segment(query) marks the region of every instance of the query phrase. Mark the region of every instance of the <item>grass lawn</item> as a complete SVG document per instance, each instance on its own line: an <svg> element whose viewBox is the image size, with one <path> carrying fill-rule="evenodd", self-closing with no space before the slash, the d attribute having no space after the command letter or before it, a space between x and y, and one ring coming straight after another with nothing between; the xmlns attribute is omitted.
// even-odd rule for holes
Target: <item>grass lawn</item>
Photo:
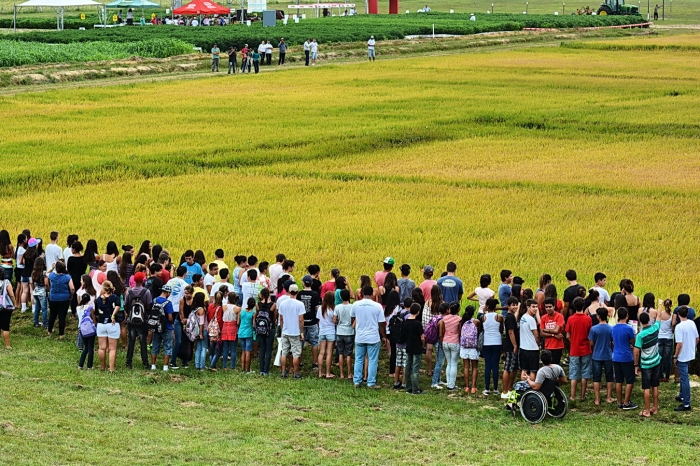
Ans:
<svg viewBox="0 0 700 466"><path fill-rule="evenodd" d="M381 359L379 377L383 390L354 389L350 380L322 380L310 372L310 353L306 348L304 380L280 379L276 369L268 378L236 372L201 373L190 368L167 373L124 369L124 351L119 351L117 375L111 376L98 370L79 372L76 367L79 354L72 341L59 342L42 337L31 325L29 314L15 316L12 353L1 350L0 449L4 464L262 464L494 464L580 464L587 462L610 465L647 464L690 464L696 458L700 441L699 419L695 413L673 414L673 384L662 385L661 412L651 420L641 420L637 411L621 412L612 405L596 408L590 392L587 401L571 403L571 412L562 420L547 419L540 425L530 426L519 415L513 419L496 396L453 394L430 389L424 373L420 382L427 394L415 396L391 390L387 374L388 361ZM637 386L632 399L641 403L641 391Z"/></svg>

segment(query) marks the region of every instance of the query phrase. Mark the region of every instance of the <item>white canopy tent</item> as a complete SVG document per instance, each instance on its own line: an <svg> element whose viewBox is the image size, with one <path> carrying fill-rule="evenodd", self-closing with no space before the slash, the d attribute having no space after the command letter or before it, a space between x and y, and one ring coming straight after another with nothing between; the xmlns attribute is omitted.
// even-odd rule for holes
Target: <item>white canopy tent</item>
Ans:
<svg viewBox="0 0 700 466"><path fill-rule="evenodd" d="M47 7L55 10L57 17L57 30L63 30L64 16L65 7L92 6L98 6L98 14L102 9L102 4L92 0L30 0L18 5L14 4L14 18L13 25L16 33L17 13L18 8L27 7Z"/></svg>

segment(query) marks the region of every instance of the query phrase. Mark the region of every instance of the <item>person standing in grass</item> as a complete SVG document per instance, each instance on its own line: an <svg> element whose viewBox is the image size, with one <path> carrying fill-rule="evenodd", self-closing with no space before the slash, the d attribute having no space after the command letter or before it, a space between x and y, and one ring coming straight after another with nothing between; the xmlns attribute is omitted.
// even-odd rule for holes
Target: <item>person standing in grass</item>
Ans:
<svg viewBox="0 0 700 466"><path fill-rule="evenodd" d="M310 60L311 41L307 38L303 45L303 48L305 56L305 66L309 66Z"/></svg>
<svg viewBox="0 0 700 466"><path fill-rule="evenodd" d="M212 62L211 71L214 72L219 72L219 68L220 50L216 42L213 46L211 50L212 58Z"/></svg>
<svg viewBox="0 0 700 466"><path fill-rule="evenodd" d="M313 279L311 275L307 274L302 279L304 289L298 293L296 297L303 305L305 310L304 319L304 339L302 342L302 350L306 341L312 346L312 370L318 370L318 350L319 340L317 312L321 305L321 300L317 292L313 291L311 287L313 283Z"/></svg>
<svg viewBox="0 0 700 466"><path fill-rule="evenodd" d="M440 331L442 334L442 342L443 350L447 363L446 372L447 390L457 390L456 383L458 363L460 355L460 339L461 319L459 315L460 305L458 301L454 301L449 306L449 314L444 317L441 322Z"/></svg>
<svg viewBox="0 0 700 466"><path fill-rule="evenodd" d="M659 346L659 350L662 358L662 382L669 382L672 369L673 341L672 318L672 302L669 298L663 301L659 300L660 305L660 309L657 314L657 319L660 323L659 338L658 342Z"/></svg>
<svg viewBox="0 0 700 466"><path fill-rule="evenodd" d="M166 318L165 326L159 331L154 331L153 334L151 354L151 370L156 370L156 360L162 346L163 347L164 359L163 371L168 371L170 367L169 363L173 352L173 331L174 309L172 304L169 299L172 289L167 285L163 287L160 296L155 298L153 302L153 307L158 306L162 308Z"/></svg>
<svg viewBox="0 0 700 466"><path fill-rule="evenodd" d="M336 330L337 318L334 311L335 307L334 293L328 290L323 297L321 308L317 310L317 318L319 322L319 341L318 372L319 379L324 377L323 370L323 364L326 364L325 378L328 379L336 377L331 373L332 359L333 351L336 339Z"/></svg>
<svg viewBox="0 0 700 466"><path fill-rule="evenodd" d="M479 356L477 348L480 322L474 318L475 308L471 305L466 307L460 323L460 356L463 361L463 377L465 386L464 391L466 393L477 394L476 384L477 386Z"/></svg>
<svg viewBox="0 0 700 466"><path fill-rule="evenodd" d="M272 62L272 57L273 47L269 40L268 40L265 45L265 53L264 55L266 59L266 66L270 66Z"/></svg>
<svg viewBox="0 0 700 466"><path fill-rule="evenodd" d="M260 58L262 61L262 65L264 65L264 59L266 52L266 45L264 40L262 40L259 46L258 45L257 51L259 54Z"/></svg>
<svg viewBox="0 0 700 466"><path fill-rule="evenodd" d="M287 365L287 356L291 351L293 359L293 371L295 380L301 378L299 371L299 365L302 352L302 342L304 338L303 332L305 309L304 304L296 298L299 292L297 284L291 284L288 290L289 298L279 303L279 316L281 329L281 378L287 378L286 363Z"/></svg>
<svg viewBox="0 0 700 466"><path fill-rule="evenodd" d="M544 306L546 314L540 318L540 328L541 334L545 341L544 348L551 352L553 364L560 364L562 355L564 348L564 337L563 332L565 327L564 318L562 314L556 311L556 300L550 297L545 299ZM588 345L587 340L584 344Z"/></svg>
<svg viewBox="0 0 700 466"><path fill-rule="evenodd" d="M498 394L499 363L502 347L502 338L501 338L504 321L502 314L496 312L496 308L499 304L497 299L493 298L488 298L485 304L485 314L479 319L482 323L484 334L482 354L485 361L485 370L484 374L485 386L484 395L494 394ZM494 388L490 390L490 381L493 380Z"/></svg>
<svg viewBox="0 0 700 466"><path fill-rule="evenodd" d="M628 310L624 307L619 307L617 310L618 323L613 327L612 334L614 347L613 352L613 363L615 375L618 409L629 410L636 409L638 406L630 401L631 396L635 379L634 359L631 348L635 340L635 335L633 330L628 324ZM622 389L623 382L626 383L625 393L623 402Z"/></svg>
<svg viewBox="0 0 700 466"><path fill-rule="evenodd" d="M599 293L599 302L600 306L609 306L611 303L611 298L608 292L605 288L607 278L605 274L601 272L597 272L594 276L595 286L592 288Z"/></svg>
<svg viewBox="0 0 700 466"><path fill-rule="evenodd" d="M267 376L269 373L274 339L276 334L275 330L277 319L277 305L271 300L269 288L262 288L260 292L255 314L253 319L259 347L259 368L261 375Z"/></svg>
<svg viewBox="0 0 700 466"><path fill-rule="evenodd" d="M492 279L490 274L485 274L480 277L480 286L475 289L467 298L468 299L479 303L478 318L485 313L485 306L487 300L495 297L495 292L489 288Z"/></svg>
<svg viewBox="0 0 700 466"><path fill-rule="evenodd" d="M573 402L575 398L578 378L582 380L580 401L585 401L588 379L591 379L592 351L588 337L592 326L592 322L589 316L585 315L583 311L585 304L584 299L580 297L576 297L572 302L572 308L575 312L568 320L566 324L566 330L567 336L570 342L570 373L569 377L571 384L570 398ZM545 309L549 306L553 313L553 303L545 299ZM548 334L550 338L554 337L551 329Z"/></svg>
<svg viewBox="0 0 700 466"><path fill-rule="evenodd" d="M383 270L375 272L374 280L378 288L383 286L386 277L388 273L392 272L395 262L392 257L387 257L383 262Z"/></svg>
<svg viewBox="0 0 700 466"><path fill-rule="evenodd" d="M535 316L539 312L539 307L537 301L533 299L528 299L525 303L526 311L522 314L519 324L520 341L519 358L519 363L522 373L522 378L531 377L535 377L539 367L539 360L540 338L537 322Z"/></svg>
<svg viewBox="0 0 700 466"><path fill-rule="evenodd" d="M47 275L45 261L41 256L35 259L31 277L31 282L30 282L34 304L34 310L33 315L35 328L42 326L46 328L48 324L48 293L49 281ZM41 312L42 318L42 324L39 323L39 316Z"/></svg>
<svg viewBox="0 0 700 466"><path fill-rule="evenodd" d="M339 357L340 378L345 379L344 368L347 368L347 378L352 380L352 359L354 344L354 329L351 316L352 312L352 306L350 303L350 295L351 293L349 289L342 289L340 292L340 297L343 302L335 307L335 313L337 321L336 335Z"/></svg>
<svg viewBox="0 0 700 466"><path fill-rule="evenodd" d="M315 66L316 64L316 60L318 57L318 45L317 40L315 37L312 41L311 46L311 62L312 60L311 66Z"/></svg>
<svg viewBox="0 0 700 466"><path fill-rule="evenodd" d="M502 388L501 399L509 399L519 366L518 355L519 357L519 342L520 334L516 314L520 304L518 298L514 296L510 296L506 301L507 313L504 318L505 336L503 343L503 352L505 353L504 368L502 378Z"/></svg>
<svg viewBox="0 0 700 466"><path fill-rule="evenodd" d="M195 368L200 371L205 369L206 354L208 346L208 342L207 325L208 325L206 307L206 299L204 293L195 293L192 302L192 311L197 315L198 319L199 332L194 342L195 350Z"/></svg>
<svg viewBox="0 0 700 466"><path fill-rule="evenodd" d="M191 287L193 294L195 288L187 284L184 278L188 272L186 267L181 266L176 269L176 277L172 278L165 283L170 287L171 292L168 298L172 305L173 309L181 309L180 304L184 296L187 286ZM183 319L178 319L180 323L174 325L174 339L172 365L176 365L180 347L182 343L183 325L187 324L182 322ZM150 295L156 297L160 295L160 290L154 287ZM184 316L184 320L188 317Z"/></svg>
<svg viewBox="0 0 700 466"><path fill-rule="evenodd" d="M438 338L434 345L436 349L436 358L432 373L432 381L431 388L436 389L442 389L446 382L441 381L442 369L445 357L443 348L441 335L444 335L444 324L443 319L449 312L449 303L442 302L438 308L439 315L432 318L428 326L436 325ZM430 333L427 326L426 328L426 333Z"/></svg>
<svg viewBox="0 0 700 466"><path fill-rule="evenodd" d="M507 306L506 302L512 294L512 289L511 285L513 281L513 276L512 271L507 269L503 269L500 273L501 283L498 289L498 297L500 304L504 308L503 317L507 312Z"/></svg>
<svg viewBox="0 0 700 466"><path fill-rule="evenodd" d="M677 366L680 380L680 393L675 399L681 403L674 411L691 411L691 394L689 376L689 365L695 358L696 348L699 342L698 332L694 322L688 318L688 307L684 305L679 307L677 314L680 321L676 326L674 332L676 343L675 355L673 359Z"/></svg>
<svg viewBox="0 0 700 466"><path fill-rule="evenodd" d="M15 300L14 292L10 280L5 277L5 269L3 266L0 270L0 286L2 289L0 293L0 331L2 331L5 348L9 350L12 350L10 339L10 326L12 314L15 308L14 304Z"/></svg>
<svg viewBox="0 0 700 466"><path fill-rule="evenodd" d="M246 303L246 308L239 311L238 319L239 323L238 339L241 347L241 353L242 369L243 373L251 373L251 356L253 349L253 340L254 330L253 317L256 311L256 299L253 297L249 297Z"/></svg>
<svg viewBox="0 0 700 466"><path fill-rule="evenodd" d="M96 321L94 307L90 302L91 298L89 294L83 294L79 302L78 311L78 329L82 339L83 345L82 351L79 360L78 369L82 370L84 366L87 357L87 369L90 370L93 368L94 354L94 346L96 335Z"/></svg>
<svg viewBox="0 0 700 466"><path fill-rule="evenodd" d="M72 296L76 292L71 278L68 274L64 262L57 262L55 266L55 271L49 274L49 319L47 329L48 337L52 334L56 318L58 318L59 324L59 339L62 339L65 331L66 319Z"/></svg>
<svg viewBox="0 0 700 466"><path fill-rule="evenodd" d="M285 39L281 38L279 43L278 44L279 53L278 66L283 65L285 62L285 58L287 49L287 45L284 40Z"/></svg>
<svg viewBox="0 0 700 466"><path fill-rule="evenodd" d="M405 321L402 334L405 339L406 351L406 366L405 370L406 388L406 392L410 394L418 395L423 393L419 385L419 373L421 362L424 339L424 330L421 322L418 318L421 308L420 304L413 303L410 308L410 314Z"/></svg>
<svg viewBox="0 0 700 466"><path fill-rule="evenodd" d="M389 333L389 338L392 342L395 362L394 381L394 390L405 388L406 378L406 361L407 357L403 324L404 325L405 321L410 314L410 308L413 304L413 300L408 296L403 302L403 306L396 305L389 318L388 326L392 327L392 318L395 323L394 328L395 331ZM401 377L403 371L403 384ZM395 320L393 316L398 316Z"/></svg>
<svg viewBox="0 0 700 466"><path fill-rule="evenodd" d="M120 336L120 327L116 320L116 316L120 308L120 299L114 292L114 285L108 280L102 284L102 290L101 295L97 298L95 307L96 309L97 333L98 343L99 348L98 353L101 369L103 372L106 368L107 351L109 354L109 369L110 373L114 373L115 369L118 341Z"/></svg>
<svg viewBox="0 0 700 466"><path fill-rule="evenodd" d="M126 367L132 369L134 348L137 340L139 340L141 360L144 369L148 369L147 339L148 331L146 323L152 306L153 299L150 291L143 287L145 279L145 274L141 273L134 274L135 287L127 291L125 299L125 308L127 315L128 344L126 358ZM140 318L132 319L135 303L138 308L137 310L140 314Z"/></svg>
<svg viewBox="0 0 700 466"><path fill-rule="evenodd" d="M446 268L447 274L439 279L437 283L441 290L444 301L448 303L458 303L461 301L464 291L462 281L455 276L457 265L453 262L449 262Z"/></svg>
<svg viewBox="0 0 700 466"><path fill-rule="evenodd" d="M400 300L403 302L406 298L412 297L413 290L416 288L415 282L411 279L409 277L411 270L410 264L402 264L400 268L401 277L397 283L399 287Z"/></svg>
<svg viewBox="0 0 700 466"><path fill-rule="evenodd" d="M370 38L367 43L368 49L368 57L369 61L375 61L375 48L376 42L374 38L374 36L370 36Z"/></svg>
<svg viewBox="0 0 700 466"><path fill-rule="evenodd" d="M608 312L606 307L599 307L596 312L598 321L598 324L593 326L589 331L588 338L593 351L592 358L592 372L595 400L594 404L598 407L601 403L600 398L600 384L602 380L602 374L605 373L607 389L607 397L606 402L611 403L615 401L612 397L613 383L614 378L612 358L613 354L612 346L613 342L612 333L612 327L608 323Z"/></svg>
<svg viewBox="0 0 700 466"><path fill-rule="evenodd" d="M255 75L259 73L260 59L261 55L256 49L252 54L252 61Z"/></svg>
<svg viewBox="0 0 700 466"><path fill-rule="evenodd" d="M636 336L634 347L634 355L636 374L642 376L642 387L644 394L645 409L640 412L640 416L647 417L658 412L658 389L660 381L661 363L661 357L658 350L658 339L660 323L657 321L652 324L648 313L644 312L639 315L639 321L642 325L642 329ZM653 393L653 407L650 407L650 398Z"/></svg>
<svg viewBox="0 0 700 466"><path fill-rule="evenodd" d="M228 74L236 74L237 68L237 57L236 48L232 46L229 50L228 55Z"/></svg>
<svg viewBox="0 0 700 466"><path fill-rule="evenodd" d="M385 331L386 322L381 305L372 300L374 290L369 285L363 289L363 299L355 302L352 307L351 317L355 319L356 336L355 341L355 360L353 381L355 388L359 388L363 380L363 370L365 355L369 359L368 366L367 387L374 389L381 388L376 383L376 379L380 346L386 342Z"/></svg>

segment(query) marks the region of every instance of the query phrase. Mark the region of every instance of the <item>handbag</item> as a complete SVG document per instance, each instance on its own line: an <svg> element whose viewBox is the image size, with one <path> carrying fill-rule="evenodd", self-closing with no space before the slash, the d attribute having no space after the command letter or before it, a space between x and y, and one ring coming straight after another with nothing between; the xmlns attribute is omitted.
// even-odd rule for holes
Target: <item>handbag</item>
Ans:
<svg viewBox="0 0 700 466"><path fill-rule="evenodd" d="M2 285L2 296L0 299L0 309L8 311L12 311L16 308L10 297L7 293L7 288L9 285L9 280L3 280Z"/></svg>

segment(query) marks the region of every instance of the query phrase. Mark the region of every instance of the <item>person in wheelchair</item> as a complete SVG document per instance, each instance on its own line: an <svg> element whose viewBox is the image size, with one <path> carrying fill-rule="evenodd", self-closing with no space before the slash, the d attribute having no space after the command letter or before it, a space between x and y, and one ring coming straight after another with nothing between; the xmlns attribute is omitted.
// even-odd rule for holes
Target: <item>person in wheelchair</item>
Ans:
<svg viewBox="0 0 700 466"><path fill-rule="evenodd" d="M531 389L539 391L545 395L546 399L550 400L555 387L568 382L566 375L562 368L556 364L552 364L552 356L550 351L544 350L541 354L540 358L543 365L537 372L534 381L529 376L526 380Z"/></svg>

